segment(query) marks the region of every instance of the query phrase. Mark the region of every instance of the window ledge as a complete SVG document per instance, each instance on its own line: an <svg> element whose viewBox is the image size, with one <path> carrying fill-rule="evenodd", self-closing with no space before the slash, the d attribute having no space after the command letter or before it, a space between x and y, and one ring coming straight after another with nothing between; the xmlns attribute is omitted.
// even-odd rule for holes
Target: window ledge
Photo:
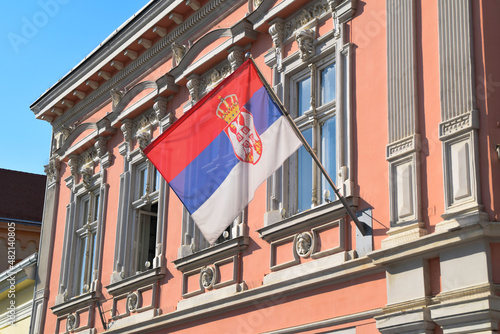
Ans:
<svg viewBox="0 0 500 334"><path fill-rule="evenodd" d="M69 313L77 309L77 308L81 308L90 305L95 302L99 300L100 293L93 291L88 293L72 298L66 301L56 305L50 308L54 314L58 316Z"/></svg>
<svg viewBox="0 0 500 334"><path fill-rule="evenodd" d="M244 236L240 236L224 242L187 256L178 259L173 262L178 270L183 272L203 266L206 263L212 263L220 259L225 258L247 248L249 243L248 237Z"/></svg>
<svg viewBox="0 0 500 334"><path fill-rule="evenodd" d="M159 280L165 276L165 268L155 268L127 278L126 278L118 282L109 285L105 287L110 295L115 295L119 294L133 290L138 287L144 286L152 282Z"/></svg>
<svg viewBox="0 0 500 334"><path fill-rule="evenodd" d="M321 205L307 211L302 212L293 216L264 227L258 230L261 238L268 242L278 239L303 230L321 223L323 223L327 220L333 220L341 217L348 213L340 201L339 199L335 201L327 204ZM351 197L345 199L354 211L358 205L358 197Z"/></svg>

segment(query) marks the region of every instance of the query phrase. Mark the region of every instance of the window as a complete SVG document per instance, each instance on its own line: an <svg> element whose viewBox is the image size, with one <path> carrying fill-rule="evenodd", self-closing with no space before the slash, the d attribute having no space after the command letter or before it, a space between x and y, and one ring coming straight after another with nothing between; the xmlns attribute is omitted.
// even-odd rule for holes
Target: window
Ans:
<svg viewBox="0 0 500 334"><path fill-rule="evenodd" d="M75 156L70 159L69 165L74 165L81 161L77 168L78 172L65 179L67 187L71 189L70 196L70 201L67 206L65 234L62 254L59 289L56 298L56 304L64 308L64 302L76 297L91 298L97 289L99 280L101 233L102 220L105 215L104 201L107 193L107 187L102 187L102 173L94 173L92 155L88 152L79 157Z"/></svg>
<svg viewBox="0 0 500 334"><path fill-rule="evenodd" d="M335 180L337 173L337 151L336 108L336 65L333 59L310 66L289 78L289 84L292 91L288 103L292 116L303 135L315 152L330 176ZM310 155L303 146L289 160L288 173L288 198L287 213L291 215L308 210L315 206L334 200L334 191L319 170Z"/></svg>
<svg viewBox="0 0 500 334"><path fill-rule="evenodd" d="M149 161L145 161L134 166L133 175L134 180L133 199L131 206L132 210L133 224L132 233L132 251L130 255L131 264L128 271L127 276L137 274L153 268L154 261L156 254L157 235L158 223L158 205L160 174Z"/></svg>
<svg viewBox="0 0 500 334"><path fill-rule="evenodd" d="M95 279L93 270L96 256L96 235L98 223L98 217L100 202L100 194L97 192L92 192L82 197L78 202L78 210L77 214L78 220L76 234L77 247L75 268L77 271L75 278L74 294L77 295L88 292L92 282Z"/></svg>

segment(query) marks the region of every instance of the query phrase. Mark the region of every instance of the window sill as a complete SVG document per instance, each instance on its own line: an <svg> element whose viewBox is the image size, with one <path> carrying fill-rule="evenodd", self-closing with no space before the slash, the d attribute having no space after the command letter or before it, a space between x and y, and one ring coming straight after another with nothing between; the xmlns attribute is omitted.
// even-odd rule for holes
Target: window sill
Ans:
<svg viewBox="0 0 500 334"><path fill-rule="evenodd" d="M144 286L148 284L163 278L165 275L166 268L155 268L136 275L128 277L118 282L113 283L105 287L110 294L114 296L120 294L134 290L138 287Z"/></svg>
<svg viewBox="0 0 500 334"><path fill-rule="evenodd" d="M173 262L176 267L179 271L184 272L191 270L191 269L200 267L207 263L213 263L219 260L235 254L238 252L247 248L249 243L248 237L240 236L208 248L187 256L178 259Z"/></svg>
<svg viewBox="0 0 500 334"><path fill-rule="evenodd" d="M347 211L339 200L318 206L310 210L302 212L293 216L264 227L258 230L261 238L268 242L296 233L325 222L329 220L335 220L347 214ZM351 209L355 210L358 205L358 197L351 197L346 197L346 201L350 204Z"/></svg>
<svg viewBox="0 0 500 334"><path fill-rule="evenodd" d="M97 291L94 291L75 297L73 297L68 300L55 305L51 309L54 314L58 316L72 312L78 308L81 308L90 305L95 302L99 300L100 295Z"/></svg>

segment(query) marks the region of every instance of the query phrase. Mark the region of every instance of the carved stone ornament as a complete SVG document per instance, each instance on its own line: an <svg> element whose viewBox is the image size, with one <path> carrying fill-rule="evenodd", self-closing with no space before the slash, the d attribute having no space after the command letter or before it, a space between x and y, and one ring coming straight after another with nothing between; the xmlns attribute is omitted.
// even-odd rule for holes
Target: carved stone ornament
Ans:
<svg viewBox="0 0 500 334"><path fill-rule="evenodd" d="M127 310L130 312L135 312L139 306L139 296L137 292L133 292L127 296L127 302L126 300Z"/></svg>
<svg viewBox="0 0 500 334"><path fill-rule="evenodd" d="M231 67L231 70L234 72L244 61L244 56L243 52L239 50L235 50L228 55L228 59L230 63Z"/></svg>
<svg viewBox="0 0 500 334"><path fill-rule="evenodd" d="M287 39L295 34L296 31L307 27L308 23L309 23L315 19L318 19L330 12L330 5L327 0L323 0L308 7L301 12L296 16L291 19L286 21L284 31L284 39Z"/></svg>
<svg viewBox="0 0 500 334"><path fill-rule="evenodd" d="M188 88L191 98L192 101L194 102L198 101L199 97L199 91L200 81L196 78L192 78L187 81L186 86Z"/></svg>
<svg viewBox="0 0 500 334"><path fill-rule="evenodd" d="M253 0L253 8L256 9L262 4L263 0Z"/></svg>
<svg viewBox="0 0 500 334"><path fill-rule="evenodd" d="M179 64L186 53L187 51L187 47L184 45L174 42L171 46L173 53L173 60L174 64L172 65L176 66Z"/></svg>
<svg viewBox="0 0 500 334"><path fill-rule="evenodd" d="M225 65L218 69L214 69L211 73L211 74L203 78L200 83L200 91L202 94L206 94L208 92L218 84L221 80L225 78L229 75L231 74L231 67L229 64L225 64Z"/></svg>
<svg viewBox="0 0 500 334"><path fill-rule="evenodd" d="M112 108L114 109L116 106L121 100L126 93L126 90L119 90L115 88L114 88L110 90L110 93L112 101Z"/></svg>
<svg viewBox="0 0 500 334"><path fill-rule="evenodd" d="M76 314L72 313L70 315L69 313L66 319L66 330L69 332L73 332L78 326L78 318Z"/></svg>
<svg viewBox="0 0 500 334"><path fill-rule="evenodd" d="M295 239L295 249L297 254L301 257L308 257L310 254L312 250L313 240L312 235L308 232L305 232L298 234Z"/></svg>
<svg viewBox="0 0 500 334"><path fill-rule="evenodd" d="M308 59L309 57L313 55L314 51L314 45L313 45L315 34L314 30L310 29L303 29L298 31L297 30L295 37L298 44L301 59L304 60Z"/></svg>
<svg viewBox="0 0 500 334"><path fill-rule="evenodd" d="M167 111L167 102L163 100L158 100L153 104L153 108L155 113L156 122L158 122L166 115Z"/></svg>
<svg viewBox="0 0 500 334"><path fill-rule="evenodd" d="M144 116L139 120L137 133L136 136L137 141L141 150L145 149L146 147L149 143L151 139L151 123L148 117Z"/></svg>
<svg viewBox="0 0 500 334"><path fill-rule="evenodd" d="M92 186L92 182L93 168L87 165L87 166L82 167L81 171L82 181L83 184L86 189L88 189Z"/></svg>
<svg viewBox="0 0 500 334"><path fill-rule="evenodd" d="M123 134L124 138L124 140L128 142L132 139L133 125L133 121L128 119L123 119L125 120L122 120L121 130Z"/></svg>
<svg viewBox="0 0 500 334"><path fill-rule="evenodd" d="M284 24L281 22L277 22L273 24L272 24L269 29L269 33L272 37L273 43L276 48L281 48L283 43L284 31Z"/></svg>
<svg viewBox="0 0 500 334"><path fill-rule="evenodd" d="M212 289L215 282L215 271L212 267L208 266L210 267L205 267L201 269L200 276L200 283L202 287L206 289Z"/></svg>
<svg viewBox="0 0 500 334"><path fill-rule="evenodd" d="M71 173L75 179L78 172L78 169L80 161L80 157L77 155L71 155L69 158L68 163Z"/></svg>
<svg viewBox="0 0 500 334"><path fill-rule="evenodd" d="M56 158L52 158L49 163L50 164L46 165L44 169L46 174L49 181L50 182L56 182L59 176L60 164L60 160Z"/></svg>
<svg viewBox="0 0 500 334"><path fill-rule="evenodd" d="M107 139L103 137L97 137L96 139L96 143L94 144L98 157L101 158L107 153L106 146L107 146L106 144L108 139Z"/></svg>

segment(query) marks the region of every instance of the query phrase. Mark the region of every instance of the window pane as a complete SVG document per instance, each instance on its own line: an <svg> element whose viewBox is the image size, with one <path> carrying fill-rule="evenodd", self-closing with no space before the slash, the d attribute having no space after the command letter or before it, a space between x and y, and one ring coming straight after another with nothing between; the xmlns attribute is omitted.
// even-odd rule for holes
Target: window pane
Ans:
<svg viewBox="0 0 500 334"><path fill-rule="evenodd" d="M89 217L89 198L85 198L87 199L84 199L81 206L80 221L80 226L84 226L87 222Z"/></svg>
<svg viewBox="0 0 500 334"><path fill-rule="evenodd" d="M154 187L153 191L159 190L160 185L161 175L157 169L155 167L154 172L154 178L153 183Z"/></svg>
<svg viewBox="0 0 500 334"><path fill-rule="evenodd" d="M298 172L297 176L297 180L298 184L297 189L297 208L298 212L300 212L311 208L312 200L312 162L313 164L312 158L303 146L298 150L297 165ZM312 144L312 129L308 129L302 132L305 138L310 145Z"/></svg>
<svg viewBox="0 0 500 334"><path fill-rule="evenodd" d="M98 219L99 208L100 200L99 202L100 196L100 194L96 194L94 198L94 207L92 220L95 221Z"/></svg>
<svg viewBox="0 0 500 334"><path fill-rule="evenodd" d="M76 291L75 290L77 296L83 293L83 288L85 284L85 274L86 270L85 269L86 256L87 244L87 239L88 238L84 237L80 239L81 247L80 246L79 262L79 276L78 285Z"/></svg>
<svg viewBox="0 0 500 334"><path fill-rule="evenodd" d="M328 173L333 181L336 182L336 174L337 176L336 163L336 118L332 117L327 120L324 124L321 129L321 157L322 163ZM326 202L325 201L324 193L327 189L330 193L329 200L335 200L335 194L332 187L329 184L325 177L322 174L322 180L321 193L322 203Z"/></svg>
<svg viewBox="0 0 500 334"><path fill-rule="evenodd" d="M336 77L335 73L336 71L335 66L335 62L321 71L321 103L324 104L333 101L336 97Z"/></svg>
<svg viewBox="0 0 500 334"><path fill-rule="evenodd" d="M139 198L145 195L146 194L147 184L147 167L145 168L140 170L139 173L139 180L138 178L139 184Z"/></svg>
<svg viewBox="0 0 500 334"><path fill-rule="evenodd" d="M88 280L87 284L89 284L90 285L94 278L93 275L93 271L96 253L96 233L92 233L91 238L91 250L89 267L88 268L89 272L87 276L88 276Z"/></svg>
<svg viewBox="0 0 500 334"><path fill-rule="evenodd" d="M297 94L298 92L297 101L297 117L302 116L305 112L311 108L310 104L311 90L311 80L309 76L307 79L298 82L297 85Z"/></svg>

